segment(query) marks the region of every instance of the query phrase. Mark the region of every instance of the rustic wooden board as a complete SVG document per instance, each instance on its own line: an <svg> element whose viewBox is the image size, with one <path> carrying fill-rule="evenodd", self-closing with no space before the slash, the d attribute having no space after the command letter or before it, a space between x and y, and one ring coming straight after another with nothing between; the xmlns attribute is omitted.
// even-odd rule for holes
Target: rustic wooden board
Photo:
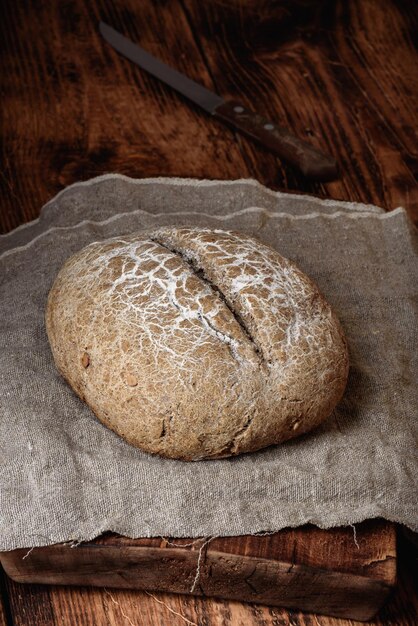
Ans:
<svg viewBox="0 0 418 626"><path fill-rule="evenodd" d="M4 569L13 580L20 582L73 585L92 585L110 588L142 589L218 597L300 609L317 613L363 620L370 619L380 607L395 584L396 574L396 538L394 526L382 520L358 524L355 536L352 527L335 529L331 532L309 526L260 537L250 536L213 539L210 543L185 539L171 540L156 538L134 540L111 534L71 549L68 544L2 553L1 559ZM199 563L199 576L195 585L198 568Z"/></svg>
<svg viewBox="0 0 418 626"><path fill-rule="evenodd" d="M27 584L22 585L7 578L8 604L12 618L7 622L8 626L64 626L149 626L183 626L188 623L193 626L354 626L362 623L357 621L306 614L295 610L209 598L157 592L101 588ZM372 623L375 626L416 626L418 611L417 555L405 541L400 532L399 545L400 568L398 586Z"/></svg>

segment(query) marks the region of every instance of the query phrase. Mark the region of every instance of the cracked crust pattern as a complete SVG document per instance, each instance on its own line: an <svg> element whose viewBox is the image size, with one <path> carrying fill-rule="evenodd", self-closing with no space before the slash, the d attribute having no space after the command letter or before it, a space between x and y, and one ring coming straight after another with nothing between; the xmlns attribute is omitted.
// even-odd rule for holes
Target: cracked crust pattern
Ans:
<svg viewBox="0 0 418 626"><path fill-rule="evenodd" d="M273 249L244 234L218 230L167 227L91 244L69 259L59 273L49 294L46 313L46 327L55 362L62 375L102 422L132 444L146 451L166 457L190 460L226 457L276 444L311 430L330 414L344 392L348 370L347 347L339 322L313 282Z"/></svg>

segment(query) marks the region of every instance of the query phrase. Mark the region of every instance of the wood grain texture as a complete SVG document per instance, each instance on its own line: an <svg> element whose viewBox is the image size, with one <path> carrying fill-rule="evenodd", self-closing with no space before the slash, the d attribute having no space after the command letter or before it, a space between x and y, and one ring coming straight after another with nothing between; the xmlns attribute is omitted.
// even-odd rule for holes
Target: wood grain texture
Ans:
<svg viewBox="0 0 418 626"><path fill-rule="evenodd" d="M418 170L417 148L418 86L416 39L418 11L415 3L384 0L355 0L348 2L297 0L285 2L263 2L257 6L255 2L230 2L215 0L200 3L193 0L183 0L190 23L198 37L218 93L253 107L335 157L339 163L342 179L327 184L309 183L289 167L281 167L278 173L276 160L244 140L247 164L252 175L271 187L297 188L327 197L374 203L387 209L402 205L406 207L414 219L418 220L418 188L416 182Z"/></svg>
<svg viewBox="0 0 418 626"><path fill-rule="evenodd" d="M417 43L418 7L412 0L281 0L140 0L93 0L87 4L79 0L29 0L23 3L4 3L0 25L2 118L0 226L3 233L38 215L41 206L66 184L114 170L132 176L189 176L228 179L251 176L274 189L295 190L332 198L375 203L388 209L403 204L418 221L417 104L418 100ZM18 584L7 578L7 593L14 625L26 625L185 625L184 617L199 625L268 626L340 626L354 622L253 605L157 593L152 597L143 592ZM146 49L223 96L238 99L334 156L340 164L342 179L323 185L306 181L298 172L211 118L104 46L96 30L101 18L131 37L137 38ZM410 557L406 549L401 561L399 589L375 621L376 626L411 626L417 622L417 600Z"/></svg>
<svg viewBox="0 0 418 626"><path fill-rule="evenodd" d="M227 179L250 176L273 188L304 191L338 199L375 203L389 209L402 204L418 220L417 151L418 84L415 30L418 22L416 3L405 0L308 1L262 2L255 11L253 1L193 0L128 1L119 4L106 0L85 3L77 0L32 3L7 3L3 10L1 67L3 108L1 228L5 231L36 216L44 203L67 184L112 170L132 176L178 175ZM99 17L139 42L148 50L227 98L238 99L334 156L340 164L342 179L325 184L307 182L300 174L214 120L104 45L96 29Z"/></svg>
<svg viewBox="0 0 418 626"><path fill-rule="evenodd" d="M229 179L247 175L243 158L232 134L193 107L186 105L183 99L122 58L103 41L97 30L98 20L102 18L133 38L140 36L143 46L164 61L176 61L177 68L210 87L210 80L205 65L197 50L184 14L176 3L137 2L130 0L118 8L109 0L87 3L79 2L38 2L24 5L8 3L4 17L3 92L4 96L3 153L3 176L2 227L6 230L37 215L43 203L67 184L113 170L134 177L167 175Z"/></svg>
<svg viewBox="0 0 418 626"><path fill-rule="evenodd" d="M3 566L10 577L19 582L58 584L91 585L112 588L145 589L151 591L166 591L256 602L272 606L285 606L322 614L368 620L374 615L394 586L396 578L396 539L394 526L382 519L358 524L355 542L352 527L335 529L330 532L311 526L285 530L269 536L223 537L214 539L210 542L177 539L170 541L160 538L130 540L111 534L73 549L66 545L37 548L29 551L22 549L0 554ZM195 581L199 562L199 578L195 585Z"/></svg>
<svg viewBox="0 0 418 626"><path fill-rule="evenodd" d="M363 622L305 614L298 611L266 606L164 593L150 593L127 590L66 587L39 585L23 585L7 579L9 598L15 626L31 626L35 625L50 626L67 625L88 626L185 626L187 620L199 626L359 626ZM399 583L390 600L371 623L375 626L416 626L418 609L418 595L416 585L417 557L412 552L409 544L401 537L400 543L402 564L399 574Z"/></svg>

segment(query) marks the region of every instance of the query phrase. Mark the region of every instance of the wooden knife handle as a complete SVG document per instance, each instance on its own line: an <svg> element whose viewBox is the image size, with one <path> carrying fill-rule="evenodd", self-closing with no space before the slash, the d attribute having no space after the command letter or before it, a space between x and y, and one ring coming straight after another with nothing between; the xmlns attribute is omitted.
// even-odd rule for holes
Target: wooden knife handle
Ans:
<svg viewBox="0 0 418 626"><path fill-rule="evenodd" d="M282 159L295 166L308 178L323 181L332 180L338 177L337 163L333 158L324 154L305 141L299 139L286 129L281 127L244 107L240 102L228 101L218 105L212 114L217 118L231 125L244 134L257 141Z"/></svg>

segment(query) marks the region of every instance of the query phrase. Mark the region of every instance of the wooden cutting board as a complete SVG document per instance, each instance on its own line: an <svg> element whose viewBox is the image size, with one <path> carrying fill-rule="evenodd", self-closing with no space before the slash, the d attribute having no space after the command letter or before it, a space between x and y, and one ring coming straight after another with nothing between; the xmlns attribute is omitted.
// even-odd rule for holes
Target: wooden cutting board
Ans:
<svg viewBox="0 0 418 626"><path fill-rule="evenodd" d="M113 587L161 591L218 597L298 609L305 611L361 620L371 619L396 583L396 533L394 525L383 520L373 520L357 525L355 535L352 527L322 530L312 526L284 530L271 535L215 538L208 543L203 540L153 538L149 539L129 539L112 533L74 547L65 544L0 553L1 562L7 574L16 582Z"/></svg>

